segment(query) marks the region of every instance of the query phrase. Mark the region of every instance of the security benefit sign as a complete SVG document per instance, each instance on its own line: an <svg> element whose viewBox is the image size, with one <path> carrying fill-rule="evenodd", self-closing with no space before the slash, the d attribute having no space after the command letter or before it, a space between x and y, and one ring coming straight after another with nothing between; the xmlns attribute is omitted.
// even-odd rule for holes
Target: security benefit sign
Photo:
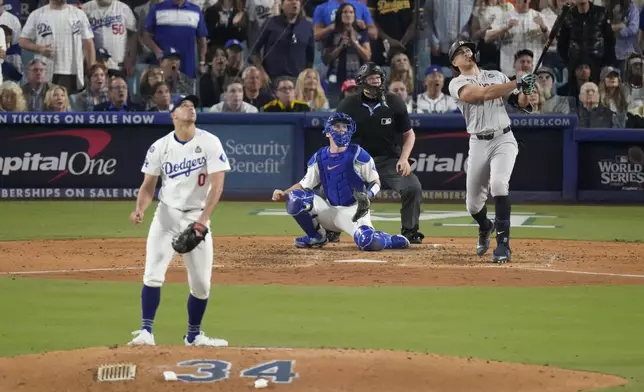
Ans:
<svg viewBox="0 0 644 392"><path fill-rule="evenodd" d="M14 125L5 127L0 134L0 197L5 198L52 197L124 197L119 193L126 188L135 189L139 187L143 177L140 171L148 148L154 141L165 133L163 129L150 127L104 126L98 127L76 126L42 126L22 127ZM86 195L77 193L73 189L91 189L121 189L114 194ZM66 190L62 192L43 191L52 189Z"/></svg>
<svg viewBox="0 0 644 392"><path fill-rule="evenodd" d="M290 125L211 125L203 124L198 126L218 136L231 165L231 171L226 177L226 189L273 189L283 187L289 187L294 181L294 127Z"/></svg>
<svg viewBox="0 0 644 392"><path fill-rule="evenodd" d="M588 142L579 144L579 190L601 190L644 191L644 144L622 142L616 143L594 142Z"/></svg>

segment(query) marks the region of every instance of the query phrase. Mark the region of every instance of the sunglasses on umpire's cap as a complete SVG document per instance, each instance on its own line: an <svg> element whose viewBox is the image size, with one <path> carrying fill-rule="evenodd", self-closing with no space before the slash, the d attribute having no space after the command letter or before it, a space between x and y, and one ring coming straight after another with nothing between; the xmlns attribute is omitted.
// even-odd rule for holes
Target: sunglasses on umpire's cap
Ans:
<svg viewBox="0 0 644 392"><path fill-rule="evenodd" d="M177 108L181 106L185 101L189 101L192 102L196 109L197 106L198 108L199 103L199 99L197 96L193 95L180 95L173 100L172 107L170 111L171 113Z"/></svg>

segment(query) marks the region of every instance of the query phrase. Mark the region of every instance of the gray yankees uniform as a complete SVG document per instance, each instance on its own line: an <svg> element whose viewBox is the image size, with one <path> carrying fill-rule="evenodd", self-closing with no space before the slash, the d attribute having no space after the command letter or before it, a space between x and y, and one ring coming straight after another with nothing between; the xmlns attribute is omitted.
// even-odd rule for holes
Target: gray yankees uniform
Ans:
<svg viewBox="0 0 644 392"><path fill-rule="evenodd" d="M507 196L509 192L509 182L518 152L518 145L510 129L510 119L505 108L503 98L484 101L477 104L470 104L457 99L457 105L465 118L468 133L472 135L469 144L469 153L466 189L466 204L470 214L476 214L484 207L490 188L493 197L498 196ZM458 99L460 89L468 84L475 84L481 86L506 83L510 81L507 76L497 71L489 71L481 70L479 75L471 76L459 75L450 82L449 87L450 94Z"/></svg>

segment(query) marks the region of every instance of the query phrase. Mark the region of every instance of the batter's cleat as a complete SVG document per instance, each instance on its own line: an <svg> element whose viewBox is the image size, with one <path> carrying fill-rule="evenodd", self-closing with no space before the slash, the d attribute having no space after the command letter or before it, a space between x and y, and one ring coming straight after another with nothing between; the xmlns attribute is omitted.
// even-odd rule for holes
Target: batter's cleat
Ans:
<svg viewBox="0 0 644 392"><path fill-rule="evenodd" d="M319 234L318 236L314 237L305 236L296 238L295 243L295 247L300 248L307 248L322 247L328 243L326 235Z"/></svg>
<svg viewBox="0 0 644 392"><path fill-rule="evenodd" d="M153 334L144 329L136 331L132 332L132 333L135 337L133 340L128 343L128 345L155 345L155 342Z"/></svg>
<svg viewBox="0 0 644 392"><path fill-rule="evenodd" d="M327 238L328 242L333 243L337 243L340 241L340 237L341 233L340 232L328 231L327 232Z"/></svg>
<svg viewBox="0 0 644 392"><path fill-rule="evenodd" d="M421 244L425 236L422 233L415 229L403 229L401 234L408 239L411 244Z"/></svg>
<svg viewBox="0 0 644 392"><path fill-rule="evenodd" d="M504 264L511 261L511 252L510 248L506 245L502 243L503 244L498 244L492 255L492 262L499 264Z"/></svg>
<svg viewBox="0 0 644 392"><path fill-rule="evenodd" d="M227 347L229 342L223 339L215 338L211 338L206 336L202 330L199 335L196 336L193 342L189 342L186 335L184 338L184 342L185 346L206 347Z"/></svg>
<svg viewBox="0 0 644 392"><path fill-rule="evenodd" d="M409 247L410 243L410 242L407 237L406 237L402 235L392 235L391 238L391 249L404 249Z"/></svg>
<svg viewBox="0 0 644 392"><path fill-rule="evenodd" d="M491 220L488 220L489 224L490 224L489 229L485 230L479 228L479 233L477 245L476 252L478 256L482 256L486 253L490 246L490 241L491 235L495 229L495 222Z"/></svg>

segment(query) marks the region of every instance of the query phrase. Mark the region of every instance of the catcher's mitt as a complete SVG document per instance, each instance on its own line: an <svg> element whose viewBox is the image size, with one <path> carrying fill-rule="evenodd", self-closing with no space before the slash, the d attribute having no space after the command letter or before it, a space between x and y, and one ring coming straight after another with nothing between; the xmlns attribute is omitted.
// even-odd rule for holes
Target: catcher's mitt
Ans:
<svg viewBox="0 0 644 392"><path fill-rule="evenodd" d="M193 222L182 232L173 238L172 243L173 249L178 253L182 254L190 252L202 242L209 231L207 227L197 222Z"/></svg>
<svg viewBox="0 0 644 392"><path fill-rule="evenodd" d="M369 211L370 207L370 201L367 193L359 191L356 189L354 189L353 195L357 202L358 203L356 211L352 218L352 221L355 222L366 215Z"/></svg>

